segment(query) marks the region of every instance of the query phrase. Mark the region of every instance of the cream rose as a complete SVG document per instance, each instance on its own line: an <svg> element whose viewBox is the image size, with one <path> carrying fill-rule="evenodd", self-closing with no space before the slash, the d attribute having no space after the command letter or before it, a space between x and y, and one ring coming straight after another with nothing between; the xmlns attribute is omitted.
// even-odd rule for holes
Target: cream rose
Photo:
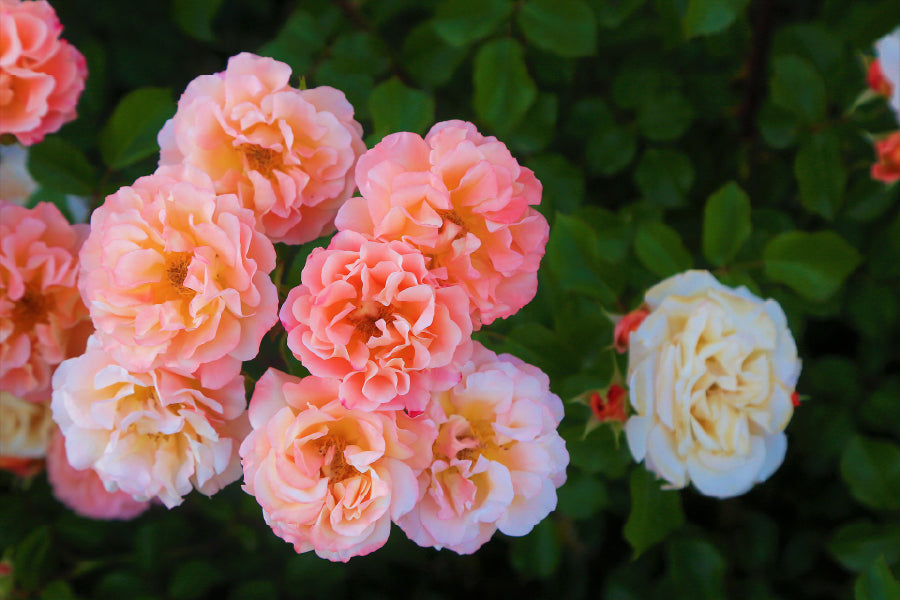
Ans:
<svg viewBox="0 0 900 600"><path fill-rule="evenodd" d="M43 458L46 454L49 438L53 425L49 406L45 403L30 402L5 391L0 391L0 457L28 459Z"/></svg>
<svg viewBox="0 0 900 600"><path fill-rule="evenodd" d="M727 498L747 492L754 484L768 478L781 464L787 447L784 430L793 413L792 394L802 366L783 311L776 301L760 299L743 287L732 289L721 284L706 271L690 271L671 277L651 288L644 297L650 314L630 337L628 376L631 403L635 412L624 427L633 457L675 488L683 488L691 481L702 494Z"/></svg>

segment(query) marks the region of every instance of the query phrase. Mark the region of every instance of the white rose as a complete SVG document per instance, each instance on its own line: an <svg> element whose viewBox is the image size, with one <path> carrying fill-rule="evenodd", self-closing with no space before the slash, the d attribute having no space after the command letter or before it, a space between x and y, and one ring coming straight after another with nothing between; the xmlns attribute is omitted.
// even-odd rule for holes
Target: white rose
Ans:
<svg viewBox="0 0 900 600"><path fill-rule="evenodd" d="M897 28L891 33L877 41L875 46L878 59L881 65L882 72L891 85L892 91L889 102L895 113L900 123L900 28Z"/></svg>
<svg viewBox="0 0 900 600"><path fill-rule="evenodd" d="M768 478L781 464L787 447L784 430L793 413L792 394L802 366L783 311L775 300L762 300L743 287L733 289L722 285L707 271L688 271L665 280L647 291L645 298L650 314L630 336L628 376L631 403L635 412L624 427L630 449L637 462L644 459L647 469L666 480L672 488L683 488L691 481L702 494L727 498L747 492L754 484Z"/></svg>
<svg viewBox="0 0 900 600"><path fill-rule="evenodd" d="M38 403L25 400L4 391L0 391L0 456L30 459L35 458L41 458L45 456L53 423L49 406L45 403Z"/></svg>

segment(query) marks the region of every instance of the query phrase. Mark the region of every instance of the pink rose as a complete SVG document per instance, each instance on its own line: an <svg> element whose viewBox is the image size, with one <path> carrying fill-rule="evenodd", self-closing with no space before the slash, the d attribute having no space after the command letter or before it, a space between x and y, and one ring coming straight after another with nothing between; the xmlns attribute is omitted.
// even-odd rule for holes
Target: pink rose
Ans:
<svg viewBox="0 0 900 600"><path fill-rule="evenodd" d="M163 366L184 374L197 373L207 385L217 386L231 379L238 372L241 362L256 357L262 337L277 321L277 291L268 274L275 266L275 253L271 242L255 229L253 213L241 207L236 195L216 195L206 174L190 167L162 167L155 173L115 192L92 215L91 232L80 254L82 264L79 285L105 350L130 371L144 371Z"/></svg>
<svg viewBox="0 0 900 600"><path fill-rule="evenodd" d="M292 69L284 63L245 52L230 58L225 72L198 77L188 85L179 101L177 113L163 128L158 137L161 150L160 165L186 163L204 170L213 179L218 193L235 193L256 216L259 229L276 242L295 244L305 243L333 230L333 219L338 208L354 191L353 168L359 155L365 151L360 124L353 119L353 108L339 90L329 87L298 90L288 85Z"/></svg>
<svg viewBox="0 0 900 600"><path fill-rule="evenodd" d="M206 387L197 380L160 368L145 372L132 372L118 364L105 352L96 336L91 336L85 355L62 362L54 376L51 410L64 436L69 463L78 470L94 468L109 492L121 490L141 502L157 497L169 508L178 505L193 488L210 496L241 476L238 447L247 430L244 378L238 374L217 388Z"/></svg>
<svg viewBox="0 0 900 600"><path fill-rule="evenodd" d="M32 210L0 201L0 389L34 401L46 401L50 394L50 378L55 367L64 359L82 352L92 328L87 310L79 294L76 284L78 270L77 253L88 231L85 225L70 225L56 207L48 203L40 203Z"/></svg>
<svg viewBox="0 0 900 600"><path fill-rule="evenodd" d="M57 499L78 514L91 519L118 520L131 520L149 508L149 502L138 501L122 491L107 492L102 481L93 469L78 470L70 465L66 456L65 440L57 428L51 438L46 462L48 480Z"/></svg>
<svg viewBox="0 0 900 600"><path fill-rule="evenodd" d="M337 229L363 232L383 241L403 240L418 248L429 260L429 267L443 285L461 284L470 298L471 311L476 327L512 315L533 298L537 287L537 272L549 234L549 228L545 218L530 206L540 203L542 187L531 170L520 166L504 144L493 137L483 137L472 124L460 121L447 121L434 125L424 140L415 134L404 132L389 135L360 158L356 171L356 179L362 197L351 198L340 210L336 219Z"/></svg>
<svg viewBox="0 0 900 600"><path fill-rule="evenodd" d="M470 350L471 323L465 292L458 286L437 288L420 252L406 243L370 241L360 234L346 231L336 235L327 249L317 249L312 252L302 272L302 284L291 291L281 310L281 320L288 333L287 344L295 355L314 376L340 378L340 395L348 407L368 410L405 407L416 412L422 411L434 388L448 389L458 381L458 373L450 364L455 358L464 360Z"/></svg>
<svg viewBox="0 0 900 600"><path fill-rule="evenodd" d="M497 529L508 535L521 536L527 533L556 507L556 489L564 483L569 459L564 442L556 430L564 415L562 401L549 391L549 380L542 371L510 355L497 355L476 343L471 360L462 366L462 381L448 392L436 393L427 413L439 427L431 465L419 476L420 498L414 509L399 519L398 524L414 542L422 546L446 547L460 554L472 553L489 540Z"/></svg>
<svg viewBox="0 0 900 600"><path fill-rule="evenodd" d="M241 446L246 491L262 505L264 518L278 536L292 544L297 552L315 551L320 557L345 562L353 556L365 555L381 547L387 541L391 523L413 507L419 494L415 477L428 463L435 432L433 423L422 414L414 419L401 411L363 411L345 408L338 395L339 381L311 376L300 379L270 368L257 383L249 408L252 431Z"/></svg>
<svg viewBox="0 0 900 600"><path fill-rule="evenodd" d="M53 8L44 0L23 2L19 0L0 0L0 134L12 133L23 145L30 145L41 141L46 134L55 132L65 123L76 117L76 104L85 84L87 65L83 55L65 40L59 39L62 27Z"/></svg>

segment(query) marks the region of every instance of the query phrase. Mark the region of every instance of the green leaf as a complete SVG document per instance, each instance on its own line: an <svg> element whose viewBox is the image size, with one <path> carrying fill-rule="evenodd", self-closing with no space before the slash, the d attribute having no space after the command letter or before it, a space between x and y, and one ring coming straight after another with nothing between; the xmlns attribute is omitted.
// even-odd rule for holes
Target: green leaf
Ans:
<svg viewBox="0 0 900 600"><path fill-rule="evenodd" d="M795 55L778 56L774 62L774 71L770 86L773 102L789 110L808 123L820 122L825 117L826 105L826 93L824 81L821 76L807 60Z"/></svg>
<svg viewBox="0 0 900 600"><path fill-rule="evenodd" d="M694 180L694 171L690 159L685 155L677 151L666 149L660 150L652 148L644 153L634 172L634 179L643 196L649 204L665 208L679 207L684 205L687 193L690 189Z"/></svg>
<svg viewBox="0 0 900 600"><path fill-rule="evenodd" d="M55 580L46 585L41 592L40 600L77 600L77 597L69 584L63 580Z"/></svg>
<svg viewBox="0 0 900 600"><path fill-rule="evenodd" d="M813 134L803 143L797 153L794 165L794 173L798 183L800 199L802 204L807 211L818 214L829 220L833 220L842 203L847 177L840 154L838 137L830 131Z"/></svg>
<svg viewBox="0 0 900 600"><path fill-rule="evenodd" d="M688 270L692 265L692 258L676 231L663 223L654 222L641 225L638 229L635 239L635 251L640 262L649 270L656 275L663 278Z"/></svg>
<svg viewBox="0 0 900 600"><path fill-rule="evenodd" d="M486 43L479 50L475 58L474 75L474 108L480 119L502 135L511 131L524 116L537 97L537 89L527 70L521 45L511 38L503 38Z"/></svg>
<svg viewBox="0 0 900 600"><path fill-rule="evenodd" d="M840 466L843 479L850 489L851 494L860 502L871 508L893 510L900 509L900 447L893 443L857 436L850 440L842 453Z"/></svg>
<svg viewBox="0 0 900 600"><path fill-rule="evenodd" d="M369 99L369 107L374 123L375 130L373 134L378 140L391 133L401 131L407 131L422 134L427 130L434 121L435 102L431 96L421 91L407 87L396 77L392 78L380 84L373 90Z"/></svg>
<svg viewBox="0 0 900 600"><path fill-rule="evenodd" d="M617 297L606 278L621 277L614 266L603 259L599 254L597 236L591 227L578 218L558 213L555 219L546 250L546 260L551 271L557 276L563 290L581 293L594 298L607 305L614 304Z"/></svg>
<svg viewBox="0 0 900 600"><path fill-rule="evenodd" d="M427 22L413 29L405 40L402 52L403 62L412 76L423 86L429 88L436 88L448 82L466 55L466 49L449 45L436 38L433 23Z"/></svg>
<svg viewBox="0 0 900 600"><path fill-rule="evenodd" d="M737 18L749 0L690 0L682 23L686 38L718 33L728 28Z"/></svg>
<svg viewBox="0 0 900 600"><path fill-rule="evenodd" d="M771 102L767 101L763 105L760 111L758 119L759 128L763 138L769 146L778 149L783 149L795 144L799 129L797 117L790 111Z"/></svg>
<svg viewBox="0 0 900 600"><path fill-rule="evenodd" d="M667 544L668 574L674 588L677 592L677 597L695 600L726 600L724 577L727 563L715 546L706 541L697 539L673 539Z"/></svg>
<svg viewBox="0 0 900 600"><path fill-rule="evenodd" d="M210 588L222 582L225 578L225 574L207 561L198 559L180 564L172 577L169 587L169 594L177 600L189 600L205 596Z"/></svg>
<svg viewBox="0 0 900 600"><path fill-rule="evenodd" d="M130 92L119 102L112 115L99 134L98 143L101 155L105 163L110 169L117 170L133 164L159 151L157 136L163 125L175 112L175 105L169 88L145 87Z"/></svg>
<svg viewBox="0 0 900 600"><path fill-rule="evenodd" d="M558 102L557 98L554 94L540 93L538 97L519 125L508 137L508 145L517 152L531 154L542 150L549 144L556 134L556 126Z"/></svg>
<svg viewBox="0 0 900 600"><path fill-rule="evenodd" d="M900 596L900 584L894 576L882 556L878 558L868 570L857 578L854 590L855 594L855 600L897 600Z"/></svg>
<svg viewBox="0 0 900 600"><path fill-rule="evenodd" d="M720 266L728 263L737 253L750 236L752 228L750 215L751 211L750 201L745 192L734 182L729 182L708 198L704 211L703 232L703 254L713 265Z"/></svg>
<svg viewBox="0 0 900 600"><path fill-rule="evenodd" d="M765 272L770 279L786 285L807 299L819 302L825 301L838 291L847 277L859 266L861 259L859 252L838 235L829 231L810 233L799 231L794 231L781 234L770 240L764 250Z"/></svg>
<svg viewBox="0 0 900 600"><path fill-rule="evenodd" d="M617 28L632 14L644 4L646 0L604 0L600 2L594 2L592 5L597 16L598 24L605 28L612 29Z"/></svg>
<svg viewBox="0 0 900 600"><path fill-rule="evenodd" d="M21 587L27 590L37 589L46 580L53 569L54 555L54 550L49 526L44 525L35 529L14 550L13 562L15 566L13 573L16 580Z"/></svg>
<svg viewBox="0 0 900 600"><path fill-rule="evenodd" d="M585 162L592 173L603 176L614 175L629 166L634 158L637 148L637 137L632 130L612 122L607 126L602 127L589 137L585 150Z"/></svg>
<svg viewBox="0 0 900 600"><path fill-rule="evenodd" d="M434 21L434 29L441 38L450 44L456 46L462 46L470 44L487 36L512 14L513 4L510 0L444 0L437 8Z"/></svg>
<svg viewBox="0 0 900 600"><path fill-rule="evenodd" d="M325 46L326 39L321 27L315 17L305 10L297 9L292 12L274 39L263 45L259 50L260 55L274 58L290 65L295 76L301 75L307 72L313 64L313 56Z"/></svg>
<svg viewBox="0 0 900 600"><path fill-rule="evenodd" d="M601 473L606 479L618 479L624 477L629 466L633 464L633 459L623 439L617 439L611 427L599 427L591 431L585 436L585 429L582 425L561 430L561 434L566 441L566 445L571 459L571 464L587 473ZM598 380L593 384L597 389L608 386L609 381Z"/></svg>
<svg viewBox="0 0 900 600"><path fill-rule="evenodd" d="M867 569L877 557L882 556L891 564L900 560L900 525L885 523L873 523L869 521L860 521L841 527L828 545L829 552L847 569L859 572Z"/></svg>
<svg viewBox="0 0 900 600"><path fill-rule="evenodd" d="M211 28L212 22L222 3L222 0L173 0L172 9L175 22L187 34L203 41L211 41L215 38Z"/></svg>
<svg viewBox="0 0 900 600"><path fill-rule="evenodd" d="M543 186L540 208L543 214L550 216L556 212L571 213L583 202L585 195L585 184L584 175L578 167L559 154L539 155L528 160L527 166L532 169Z"/></svg>
<svg viewBox="0 0 900 600"><path fill-rule="evenodd" d="M576 470L569 475L565 485L558 490L558 509L565 515L571 518L580 519L590 518L609 502L608 492L603 481L591 475L582 473Z"/></svg>
<svg viewBox="0 0 900 600"><path fill-rule="evenodd" d="M656 95L650 100L642 103L638 114L638 124L644 136L652 141L669 141L677 139L683 135L689 127L694 115L693 108L686 98L678 91L669 91L662 94Z"/></svg>
<svg viewBox="0 0 900 600"><path fill-rule="evenodd" d="M630 480L631 508L629 516L624 528L624 536L633 548L635 557L666 538L669 534L684 525L684 518L679 491L662 491L658 480L641 465L632 469Z"/></svg>
<svg viewBox="0 0 900 600"><path fill-rule="evenodd" d="M92 194L97 180L96 170L78 148L57 136L51 136L31 148L28 154L28 169L33 178L40 184L40 189L46 188L56 192L87 196Z"/></svg>
<svg viewBox="0 0 900 600"><path fill-rule="evenodd" d="M552 519L546 518L537 524L531 532L523 537L519 537L511 539L510 560L511 564L522 577L529 579L535 577L544 579L553 575L559 564L561 557L560 543Z"/></svg>
<svg viewBox="0 0 900 600"><path fill-rule="evenodd" d="M582 0L526 0L518 14L518 22L526 38L538 47L565 57L578 57L593 55L596 49L597 28L594 14L590 7Z"/></svg>

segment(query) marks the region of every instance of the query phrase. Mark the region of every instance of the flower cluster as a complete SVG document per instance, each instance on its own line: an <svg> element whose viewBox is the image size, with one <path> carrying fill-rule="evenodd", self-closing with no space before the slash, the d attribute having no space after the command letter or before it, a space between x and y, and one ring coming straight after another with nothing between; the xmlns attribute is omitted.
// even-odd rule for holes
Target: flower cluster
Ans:
<svg viewBox="0 0 900 600"><path fill-rule="evenodd" d="M55 132L64 124L75 118L77 101L84 88L87 75L87 64L85 58L76 48L60 37L63 28L54 10L47 1L0 0L0 134L13 134L21 144L28 145L40 142L46 134Z"/></svg>
<svg viewBox="0 0 900 600"><path fill-rule="evenodd" d="M548 237L547 221L530 206L540 201L541 186L531 171L519 165L502 142L481 135L472 124L455 121L436 124L424 140L411 132L390 135L359 159L355 176L361 195L350 199L337 211L337 233L327 247L312 251L301 274L301 284L290 291L280 313L289 348L312 375L301 380L271 369L259 382L249 405L252 431L241 447L247 491L256 497L271 528L300 552L313 549L321 557L344 561L384 545L393 520L416 544L473 553L497 531L523 536L556 507L556 489L564 482L568 455L557 428L564 414L560 399L550 392L547 375L511 356L494 354L470 338L482 324L516 313L536 291L536 271Z"/></svg>

